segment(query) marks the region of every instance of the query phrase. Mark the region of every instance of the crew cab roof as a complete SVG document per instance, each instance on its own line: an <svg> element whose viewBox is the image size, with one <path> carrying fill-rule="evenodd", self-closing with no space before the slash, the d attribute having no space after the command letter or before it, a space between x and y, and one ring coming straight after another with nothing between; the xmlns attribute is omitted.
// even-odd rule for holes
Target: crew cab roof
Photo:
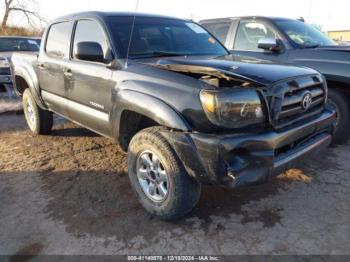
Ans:
<svg viewBox="0 0 350 262"><path fill-rule="evenodd" d="M296 19L288 18L276 17L258 16L241 16L239 17L227 17L223 18L205 19L198 22L200 23L217 22L221 22L233 20L242 19L252 20L256 19L263 20L280 20L278 21L284 20L288 21L289 20L294 20Z"/></svg>
<svg viewBox="0 0 350 262"><path fill-rule="evenodd" d="M182 19L174 17L160 15L154 14L141 13L133 12L112 12L94 11L90 11L88 12L80 12L71 14L54 19L54 20L50 22L53 23L64 20L68 20L79 17L97 17L103 20L107 17L112 16L120 16L118 17L127 16L143 17L162 18L175 19L179 20L188 21L187 19Z"/></svg>

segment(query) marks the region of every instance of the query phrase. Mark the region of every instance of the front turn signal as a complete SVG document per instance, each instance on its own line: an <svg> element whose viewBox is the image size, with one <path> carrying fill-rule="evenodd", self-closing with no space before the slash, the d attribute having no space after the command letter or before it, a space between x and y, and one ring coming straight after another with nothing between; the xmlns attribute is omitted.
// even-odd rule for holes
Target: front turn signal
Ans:
<svg viewBox="0 0 350 262"><path fill-rule="evenodd" d="M202 91L200 94L200 99L203 107L207 112L214 113L215 111L215 96L214 94L207 91Z"/></svg>

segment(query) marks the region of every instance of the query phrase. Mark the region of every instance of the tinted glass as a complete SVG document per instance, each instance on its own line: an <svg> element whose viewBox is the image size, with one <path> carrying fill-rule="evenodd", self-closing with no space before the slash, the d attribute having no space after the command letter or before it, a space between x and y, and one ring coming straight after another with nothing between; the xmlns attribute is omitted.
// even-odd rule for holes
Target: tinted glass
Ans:
<svg viewBox="0 0 350 262"><path fill-rule="evenodd" d="M82 42L96 42L100 44L103 50L105 56L106 56L109 49L107 39L104 32L102 28L96 21L88 20L80 20L77 24L75 32L74 40L74 44L73 55L75 52L77 47L77 43Z"/></svg>
<svg viewBox="0 0 350 262"><path fill-rule="evenodd" d="M214 34L214 32L215 24L213 23L206 23L202 24L203 27L211 33Z"/></svg>
<svg viewBox="0 0 350 262"><path fill-rule="evenodd" d="M130 47L129 58L151 57L171 55L177 56L186 55L214 55L218 56L227 54L226 49L219 43L204 29L200 26L192 22L173 19L144 17L136 17L134 27L133 35ZM127 53L130 37L131 29L133 22L133 17L108 17L108 25L114 42L118 50L118 57L125 58Z"/></svg>
<svg viewBox="0 0 350 262"><path fill-rule="evenodd" d="M41 43L41 39L33 39L37 44L40 48Z"/></svg>
<svg viewBox="0 0 350 262"><path fill-rule="evenodd" d="M204 27L211 33L216 37L223 43L225 43L228 33L231 23L229 22L220 22L222 23L208 24L203 24Z"/></svg>
<svg viewBox="0 0 350 262"><path fill-rule="evenodd" d="M25 51L35 52L39 51L39 47L38 43L34 40L33 39L19 38L0 38L0 52L6 52Z"/></svg>
<svg viewBox="0 0 350 262"><path fill-rule="evenodd" d="M46 53L50 56L60 58L62 58L66 56L68 52L69 48L70 39L71 33L71 27L69 22L63 22L61 23L53 24L50 28L47 40L46 47Z"/></svg>
<svg viewBox="0 0 350 262"><path fill-rule="evenodd" d="M303 47L312 47L328 45L336 45L336 43L330 39L320 31L308 24L300 21L294 20L280 20L276 22L277 26L288 35L291 40L297 44Z"/></svg>
<svg viewBox="0 0 350 262"><path fill-rule="evenodd" d="M262 23L253 21L251 22L245 21L247 22L240 22L237 32L234 45L234 49L239 50L256 51L263 52L263 50L258 48L258 43L260 39L267 38L276 38L276 35L272 29L268 26Z"/></svg>

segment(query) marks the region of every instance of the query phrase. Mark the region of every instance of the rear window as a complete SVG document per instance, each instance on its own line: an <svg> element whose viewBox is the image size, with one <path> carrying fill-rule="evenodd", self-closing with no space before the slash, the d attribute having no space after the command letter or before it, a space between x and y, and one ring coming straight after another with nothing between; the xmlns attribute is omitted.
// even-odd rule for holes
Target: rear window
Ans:
<svg viewBox="0 0 350 262"><path fill-rule="evenodd" d="M64 57L68 54L70 41L71 29L70 22L60 22L62 23L58 23L54 24L50 27L47 39L46 46L46 52L49 56L58 58L62 58Z"/></svg>

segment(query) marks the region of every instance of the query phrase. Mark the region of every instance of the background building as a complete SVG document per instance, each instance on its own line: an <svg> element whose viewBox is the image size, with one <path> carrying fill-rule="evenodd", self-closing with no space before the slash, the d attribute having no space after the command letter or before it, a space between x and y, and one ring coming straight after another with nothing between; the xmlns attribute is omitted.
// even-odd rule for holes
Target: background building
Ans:
<svg viewBox="0 0 350 262"><path fill-rule="evenodd" d="M328 31L327 33L329 37L339 42L346 41L350 41L350 29L348 30L344 30L332 31Z"/></svg>

